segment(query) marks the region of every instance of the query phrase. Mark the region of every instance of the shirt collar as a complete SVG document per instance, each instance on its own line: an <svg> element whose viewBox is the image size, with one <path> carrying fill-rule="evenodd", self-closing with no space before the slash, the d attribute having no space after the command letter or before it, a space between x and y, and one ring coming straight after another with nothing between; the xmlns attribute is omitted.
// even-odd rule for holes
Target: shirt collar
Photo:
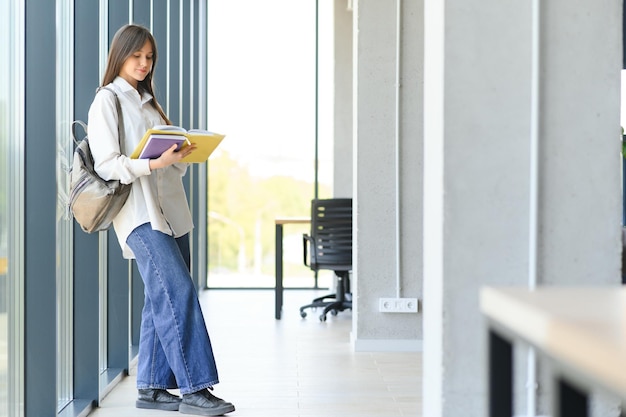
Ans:
<svg viewBox="0 0 626 417"><path fill-rule="evenodd" d="M137 91L130 83L120 76L118 76L114 79L113 83L122 93L126 93L129 91ZM149 101L153 98L148 92L144 92L141 97L142 105Z"/></svg>

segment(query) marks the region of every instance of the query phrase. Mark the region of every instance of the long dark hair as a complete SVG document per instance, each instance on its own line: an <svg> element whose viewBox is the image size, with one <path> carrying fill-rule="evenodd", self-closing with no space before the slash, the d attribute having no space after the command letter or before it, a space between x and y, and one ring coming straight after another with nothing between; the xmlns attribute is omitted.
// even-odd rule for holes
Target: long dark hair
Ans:
<svg viewBox="0 0 626 417"><path fill-rule="evenodd" d="M102 82L102 86L109 85L119 74L125 61L134 53L142 48L146 41L150 41L153 51L152 64L152 68L143 81L140 81L137 88L140 94L147 92L153 97L151 101L152 106L156 109L167 124L172 124L158 103L154 91L152 76L156 66L158 54L155 39L148 29L142 26L129 24L120 28L114 36L109 52L106 68Z"/></svg>

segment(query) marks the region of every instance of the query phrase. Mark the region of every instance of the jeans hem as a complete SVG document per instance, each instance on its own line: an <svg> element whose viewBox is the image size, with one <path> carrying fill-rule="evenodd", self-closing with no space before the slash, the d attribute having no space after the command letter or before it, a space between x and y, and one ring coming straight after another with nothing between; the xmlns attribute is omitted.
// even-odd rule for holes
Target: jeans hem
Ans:
<svg viewBox="0 0 626 417"><path fill-rule="evenodd" d="M156 384L140 383L138 381L136 385L137 389L178 389L178 386L174 385L166 385Z"/></svg>
<svg viewBox="0 0 626 417"><path fill-rule="evenodd" d="M182 395L189 394L203 390L218 384L220 380L215 380L215 381L186 388L180 387L180 392Z"/></svg>

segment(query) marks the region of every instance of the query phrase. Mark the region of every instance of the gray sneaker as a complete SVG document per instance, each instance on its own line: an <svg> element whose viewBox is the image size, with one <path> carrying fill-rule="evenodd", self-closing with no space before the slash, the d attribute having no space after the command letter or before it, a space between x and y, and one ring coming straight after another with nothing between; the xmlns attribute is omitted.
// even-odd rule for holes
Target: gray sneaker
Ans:
<svg viewBox="0 0 626 417"><path fill-rule="evenodd" d="M137 408L162 410L171 411L177 411L181 402L181 398L168 392L167 390L161 389L138 389L139 394L136 403Z"/></svg>
<svg viewBox="0 0 626 417"><path fill-rule="evenodd" d="M232 412L236 409L233 404L215 396L206 389L189 394L184 395L178 411L183 414L187 414L205 416L217 416Z"/></svg>

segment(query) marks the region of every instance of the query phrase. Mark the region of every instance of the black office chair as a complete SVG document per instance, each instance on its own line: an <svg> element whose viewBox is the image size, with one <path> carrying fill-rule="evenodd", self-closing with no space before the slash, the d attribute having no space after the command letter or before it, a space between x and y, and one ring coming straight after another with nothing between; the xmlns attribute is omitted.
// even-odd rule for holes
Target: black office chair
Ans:
<svg viewBox="0 0 626 417"><path fill-rule="evenodd" d="M338 198L334 199L320 199L312 201L311 210L311 235L303 234L304 258L304 264L314 271L325 270L333 270L337 278L337 284L336 293L316 298L309 304L300 307L300 314L303 318L307 316L306 309L311 308L324 307L323 313L319 316L320 321L325 321L327 313L334 315L341 311L352 308L352 301L349 275L352 268L352 198Z"/></svg>

